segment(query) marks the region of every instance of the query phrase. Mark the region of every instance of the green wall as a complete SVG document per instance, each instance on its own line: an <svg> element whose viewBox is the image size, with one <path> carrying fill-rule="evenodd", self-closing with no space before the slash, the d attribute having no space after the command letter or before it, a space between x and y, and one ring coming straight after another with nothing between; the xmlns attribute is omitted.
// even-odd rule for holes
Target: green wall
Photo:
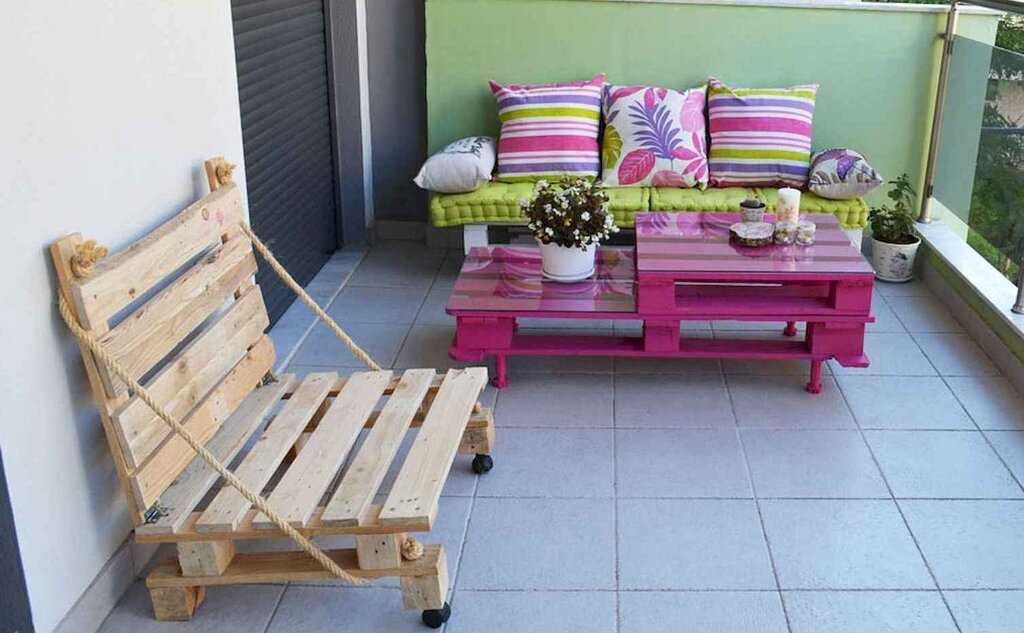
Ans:
<svg viewBox="0 0 1024 633"><path fill-rule="evenodd" d="M821 84L815 117L815 149L844 145L860 150L888 178L907 171L918 184L922 179L940 45L936 36L944 27L945 14L907 10L853 10L575 0L427 0L426 35L429 151L435 151L449 141L476 133L497 134L498 122L487 79L519 83L579 80L605 71L609 82L628 84L651 83L680 89L698 85L711 74L735 86L772 87L815 82ZM995 16L963 15L964 26L979 21L995 25Z"/></svg>

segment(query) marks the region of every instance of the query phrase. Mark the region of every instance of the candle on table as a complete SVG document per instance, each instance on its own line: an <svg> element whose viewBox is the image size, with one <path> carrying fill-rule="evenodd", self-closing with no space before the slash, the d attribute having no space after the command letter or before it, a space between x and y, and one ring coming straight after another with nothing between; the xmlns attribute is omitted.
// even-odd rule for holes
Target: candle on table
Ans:
<svg viewBox="0 0 1024 633"><path fill-rule="evenodd" d="M776 216L777 221L797 222L799 218L799 214L800 198L801 194L799 190L791 188L780 188L777 195Z"/></svg>

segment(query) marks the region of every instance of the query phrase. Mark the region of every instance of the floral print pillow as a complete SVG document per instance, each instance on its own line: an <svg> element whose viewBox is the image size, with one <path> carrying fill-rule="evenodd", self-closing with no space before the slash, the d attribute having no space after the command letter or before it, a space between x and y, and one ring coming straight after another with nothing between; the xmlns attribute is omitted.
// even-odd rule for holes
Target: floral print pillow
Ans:
<svg viewBox="0 0 1024 633"><path fill-rule="evenodd" d="M704 86L681 93L670 89L639 86L615 86L605 84L603 98L603 110L606 124L602 149L602 179L605 187L652 187L705 188L708 181L708 167L704 111L706 94Z"/></svg>

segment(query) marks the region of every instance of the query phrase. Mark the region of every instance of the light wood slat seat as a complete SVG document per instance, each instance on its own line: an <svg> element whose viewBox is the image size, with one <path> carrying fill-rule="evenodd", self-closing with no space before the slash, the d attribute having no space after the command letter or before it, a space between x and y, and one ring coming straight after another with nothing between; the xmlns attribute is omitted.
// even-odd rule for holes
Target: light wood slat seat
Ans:
<svg viewBox="0 0 1024 633"><path fill-rule="evenodd" d="M270 509L307 538L352 534L356 549L328 551L328 557L356 578L400 577L405 606L440 614L447 588L446 558L441 546L426 546L419 560L402 560L407 533L429 531L434 525L441 490L458 453L476 454L472 467L477 473L489 470L494 433L493 413L477 403L486 382L485 368L454 369L441 376L431 369L357 372L345 377L332 372L273 376L276 353L266 332L269 322L260 288L251 281L257 267L252 242L244 231L241 195L234 183L215 182L209 161L207 168L214 191L133 244L97 263L89 276L75 276L72 261L84 240L76 233L50 246L61 288L75 318L134 379L245 485L261 494ZM208 585L329 579L333 576L306 552L236 553L235 542L282 537L283 531L230 485L151 409L83 346L83 361L140 542L177 543L179 556L159 564L147 579L157 619L188 619L199 604ZM389 472L396 475L385 504L374 503ZM412 444L404 459L397 459L404 442Z"/></svg>

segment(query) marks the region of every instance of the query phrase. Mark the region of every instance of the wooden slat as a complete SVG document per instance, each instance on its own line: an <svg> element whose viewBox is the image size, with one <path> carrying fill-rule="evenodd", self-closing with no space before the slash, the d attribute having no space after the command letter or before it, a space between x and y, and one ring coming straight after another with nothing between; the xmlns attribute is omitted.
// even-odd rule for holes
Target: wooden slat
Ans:
<svg viewBox="0 0 1024 633"><path fill-rule="evenodd" d="M392 371L354 373L350 377L294 460L268 498L270 505L292 525L298 527L307 525L314 511L348 454L391 379ZM258 529L277 529L274 524L261 514L253 524Z"/></svg>
<svg viewBox="0 0 1024 633"><path fill-rule="evenodd" d="M231 184L219 189L192 204L160 227L132 245L99 262L89 278L73 280L71 288L83 325L90 329L106 321L193 258L220 241L220 237L243 218L243 209L237 185Z"/></svg>
<svg viewBox="0 0 1024 633"><path fill-rule="evenodd" d="M311 373L305 378L295 393L234 472L238 478L253 490L261 491L325 400L331 388L339 380L335 372L324 373ZM251 503L233 488L224 488L217 494L195 526L199 531L235 529L250 508Z"/></svg>
<svg viewBox="0 0 1024 633"><path fill-rule="evenodd" d="M283 532L276 530L258 530L251 524L259 512L252 507L234 530L207 531L201 532L196 530L196 524L202 515L202 511L193 511L174 534L152 533L138 527L135 538L136 542L157 543L175 543L191 541L243 540L278 538L284 536ZM320 506L314 510L313 515L307 526L294 528L306 537L320 537L354 535L389 534L413 532L429 532L433 527L426 523L407 526L387 526L379 524L376 519L383 507L382 504L374 504L370 510L370 517L365 525L353 526L325 526L319 521L325 506Z"/></svg>
<svg viewBox="0 0 1024 633"><path fill-rule="evenodd" d="M259 287L252 287L234 303L157 374L146 386L147 390L174 415L180 418L186 416L246 353L250 346L261 338L269 323ZM162 443L171 431L144 402L134 395L114 417L115 425L126 448L126 460L131 468L136 468Z"/></svg>
<svg viewBox="0 0 1024 633"><path fill-rule="evenodd" d="M277 382L255 389L229 417L206 445L218 460L226 464L230 463L245 445L247 439L261 427L274 406L281 398L281 394L299 382L294 375L284 375ZM165 514L153 523L136 528L136 535L157 534L172 534L180 529L191 515L193 510L220 477L202 458L196 457L160 498L159 503Z"/></svg>
<svg viewBox="0 0 1024 633"><path fill-rule="evenodd" d="M407 370L375 421L372 430L347 470L338 488L328 503L322 519L322 524L339 526L358 525L365 518L375 495L399 449L403 439L418 411L433 381L435 370Z"/></svg>
<svg viewBox="0 0 1024 633"><path fill-rule="evenodd" d="M136 378L143 376L227 301L239 286L255 274L257 267L250 241L243 235L239 234L215 249L180 277L103 336L100 343ZM126 387L110 374L105 379L115 395L122 394Z"/></svg>
<svg viewBox="0 0 1024 633"><path fill-rule="evenodd" d="M432 523L436 516L438 502L449 471L474 406L487 381L487 369L477 367L459 370L451 368L436 396L386 500L379 518L382 524L393 525L427 522Z"/></svg>
<svg viewBox="0 0 1024 633"><path fill-rule="evenodd" d="M295 551L238 554L222 575L201 578L202 585L259 584L304 581L331 580L335 577L304 552ZM442 545L424 546L423 556L415 561L402 561L400 567L388 569L366 570L358 568L355 549L329 550L324 552L349 573L358 577L370 579L398 576L403 577L436 575L436 570L444 555ZM145 580L149 588L179 587L195 585L198 579L182 576L176 559L172 558L159 563Z"/></svg>
<svg viewBox="0 0 1024 633"><path fill-rule="evenodd" d="M255 388L275 363L274 345L265 335L192 412L182 423L201 442L206 443L221 425ZM136 472L132 479L133 488L141 507L149 508L194 458L194 452L181 437L174 435L167 439Z"/></svg>

